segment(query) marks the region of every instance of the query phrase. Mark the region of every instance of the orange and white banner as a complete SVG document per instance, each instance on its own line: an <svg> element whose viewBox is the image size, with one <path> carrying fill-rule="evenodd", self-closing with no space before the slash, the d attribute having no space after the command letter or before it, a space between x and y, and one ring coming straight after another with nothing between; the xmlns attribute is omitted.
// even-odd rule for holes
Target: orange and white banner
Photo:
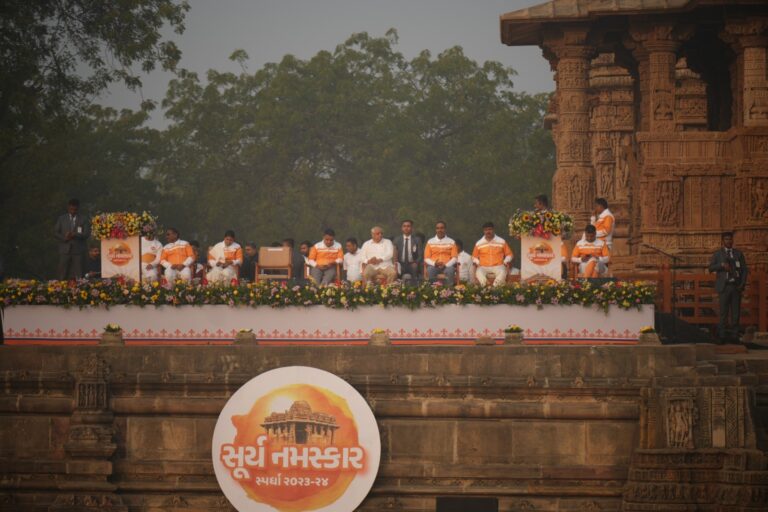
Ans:
<svg viewBox="0 0 768 512"><path fill-rule="evenodd" d="M140 242L140 236L136 236L123 239L103 239L101 242L101 273L103 278L108 278L121 276L135 280L140 280L141 265Z"/></svg>
<svg viewBox="0 0 768 512"><path fill-rule="evenodd" d="M533 279L552 279L560 282L562 276L561 255L562 247L562 239L558 236L553 236L548 239L530 236L521 236L521 280L525 281Z"/></svg>
<svg viewBox="0 0 768 512"><path fill-rule="evenodd" d="M311 367L294 366L271 370L250 380L232 395L221 412L214 430L212 444L212 458L217 480L226 497L239 512L283 512L322 511L353 512L369 493L378 471L381 451L379 430L374 416L365 399L347 382L331 373Z"/></svg>

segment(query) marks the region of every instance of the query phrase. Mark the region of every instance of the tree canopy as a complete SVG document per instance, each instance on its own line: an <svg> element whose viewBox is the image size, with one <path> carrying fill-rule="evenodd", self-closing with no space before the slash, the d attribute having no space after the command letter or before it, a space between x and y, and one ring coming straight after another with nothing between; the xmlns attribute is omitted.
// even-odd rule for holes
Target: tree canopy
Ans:
<svg viewBox="0 0 768 512"><path fill-rule="evenodd" d="M481 235L480 225L489 219L497 223L500 235L506 233L506 220L515 208L529 206L533 196L549 189L554 168L553 142L541 123L546 106L546 95L531 95L513 90L514 71L496 62L475 63L457 46L434 56L425 51L410 61L396 51L397 35L393 30L381 38L356 33L332 52L322 51L306 61L290 55L252 72L248 70L248 56L240 49L230 57L241 64L241 74L209 70L205 77L179 68L162 104L170 124L160 131L145 127L149 106L138 112L119 112L94 106L81 109L68 131L51 133L23 163L23 172L3 184L12 186L13 215L0 223L0 239L11 275L52 275L55 245L49 234L56 214L64 208L65 194L78 195L86 210L150 209L159 216L162 224L179 228L184 239L198 239L204 244L219 241L226 229L235 229L241 242L253 240L261 244L285 238L318 240L324 228L333 226L339 238L353 236L366 240L372 225L382 225L387 236L397 234L401 219L413 218L416 230L432 236L435 220L446 220L450 236L462 238L468 250ZM33 208L37 223L25 222ZM19 222L24 222L24 234L18 232Z"/></svg>
<svg viewBox="0 0 768 512"><path fill-rule="evenodd" d="M270 64L254 73L233 74L209 71L205 80L185 70L170 85L163 105L173 123L161 136L165 155L151 175L174 200L164 202L163 221L172 222L194 237L217 237L230 226L245 238L255 238L264 243L288 236L317 240L325 227L334 227L338 233L367 239L371 226L381 224L388 235L397 233L400 219L413 218L417 228L431 236L436 219L446 220L450 233L460 233L468 244L481 236L480 223L495 219L505 233L507 217L515 208L529 205L534 195L548 189L554 167L552 141L541 122L546 106L546 96L514 92L512 81L514 71L493 61L478 65L455 46L434 57L425 51L410 62L395 50L396 34L393 30L381 39L356 33L332 52L323 51L306 61L287 55L280 63ZM239 51L233 56L244 63L245 55Z"/></svg>

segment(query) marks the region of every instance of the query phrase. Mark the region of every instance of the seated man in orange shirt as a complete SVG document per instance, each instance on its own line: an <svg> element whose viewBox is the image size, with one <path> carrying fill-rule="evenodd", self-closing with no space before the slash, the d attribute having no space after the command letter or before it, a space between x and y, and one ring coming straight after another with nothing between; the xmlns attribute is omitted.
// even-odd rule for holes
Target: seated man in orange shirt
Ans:
<svg viewBox="0 0 768 512"><path fill-rule="evenodd" d="M171 283L178 279L186 281L190 281L192 277L190 267L195 261L193 249L188 242L179 239L179 233L177 229L171 227L166 230L166 239L168 242L163 248L161 255L160 264L164 267L166 280Z"/></svg>
<svg viewBox="0 0 768 512"><path fill-rule="evenodd" d="M483 226L484 237L479 240L475 245L472 256L473 262L477 265L476 278L481 286L487 286L487 274L492 272L495 276L493 286L499 286L505 283L508 270L507 266L511 261L513 257L513 252L505 240L495 234L494 226L492 222L486 222Z"/></svg>
<svg viewBox="0 0 768 512"><path fill-rule="evenodd" d="M436 236L430 239L425 246L424 259L427 266L427 276L430 282L434 282L439 274L444 274L447 283L454 283L458 251L457 247L453 239L446 236L446 225L444 221L438 221L435 228Z"/></svg>
<svg viewBox="0 0 768 512"><path fill-rule="evenodd" d="M584 237L576 243L572 255L571 261L579 264L579 277L592 278L599 277L606 274L607 270L607 264L609 260L609 252L607 244L603 241L596 238L596 230L595 225L586 225Z"/></svg>
<svg viewBox="0 0 768 512"><path fill-rule="evenodd" d="M223 241L218 243L209 251L208 258L208 263L211 269L207 276L208 281L213 283L218 282L230 282L238 277L240 267L243 261L243 254L241 246L235 240L235 233L231 229L225 232Z"/></svg>
<svg viewBox="0 0 768 512"><path fill-rule="evenodd" d="M314 245L310 250L307 264L311 267L310 272L311 279L316 283L322 285L327 285L342 277L336 273L337 267L343 260L343 251L341 245L334 240L335 236L334 230L330 229L326 229L322 240Z"/></svg>

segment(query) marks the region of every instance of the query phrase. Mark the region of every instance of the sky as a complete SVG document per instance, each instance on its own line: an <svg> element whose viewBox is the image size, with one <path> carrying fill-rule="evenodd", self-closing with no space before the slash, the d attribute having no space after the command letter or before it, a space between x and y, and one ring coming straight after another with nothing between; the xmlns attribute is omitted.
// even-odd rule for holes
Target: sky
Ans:
<svg viewBox="0 0 768 512"><path fill-rule="evenodd" d="M183 35L178 35L169 30L167 35L175 41L182 51L181 67L197 72L203 77L208 69L241 72L239 65L227 59L235 49L243 49L249 54L248 69L252 73L268 62L279 62L286 53L306 60L321 50L332 50L355 32L368 32L370 36L381 37L391 28L395 28L399 36L398 50L407 58L413 58L426 48L436 55L449 47L462 46L466 55L480 63L491 59L516 69L515 89L532 93L553 91L554 84L549 66L538 47L507 47L500 42L499 15L543 2L540 0L191 0ZM143 88L135 93L117 84L100 98L100 103L118 108L137 109L143 99L151 99L160 104L172 74L157 71L143 77ZM161 128L166 124L162 112L157 109L150 124Z"/></svg>

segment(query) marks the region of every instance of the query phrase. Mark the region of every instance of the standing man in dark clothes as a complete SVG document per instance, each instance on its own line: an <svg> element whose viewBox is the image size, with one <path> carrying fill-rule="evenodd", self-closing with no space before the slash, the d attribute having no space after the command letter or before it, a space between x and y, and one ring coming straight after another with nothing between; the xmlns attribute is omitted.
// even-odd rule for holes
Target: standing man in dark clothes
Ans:
<svg viewBox="0 0 768 512"><path fill-rule="evenodd" d="M240 279L246 279L250 282L255 282L255 265L258 261L258 248L254 242L248 242L244 248L243 263L240 269Z"/></svg>
<svg viewBox="0 0 768 512"><path fill-rule="evenodd" d="M745 258L742 252L733 248L733 233L727 232L722 234L722 241L723 247L713 254L708 268L710 272L716 272L716 281L715 286L719 299L719 315L718 336L721 343L728 341L734 338L738 339L739 330L741 297L746 285L748 272ZM729 328L725 327L730 315L730 322Z"/></svg>
<svg viewBox="0 0 768 512"><path fill-rule="evenodd" d="M66 213L58 217L54 230L54 235L58 243L59 260L57 272L57 278L61 280L82 278L83 274L84 259L87 251L87 240L90 235L90 220L79 212L80 203L78 199L69 199Z"/></svg>

